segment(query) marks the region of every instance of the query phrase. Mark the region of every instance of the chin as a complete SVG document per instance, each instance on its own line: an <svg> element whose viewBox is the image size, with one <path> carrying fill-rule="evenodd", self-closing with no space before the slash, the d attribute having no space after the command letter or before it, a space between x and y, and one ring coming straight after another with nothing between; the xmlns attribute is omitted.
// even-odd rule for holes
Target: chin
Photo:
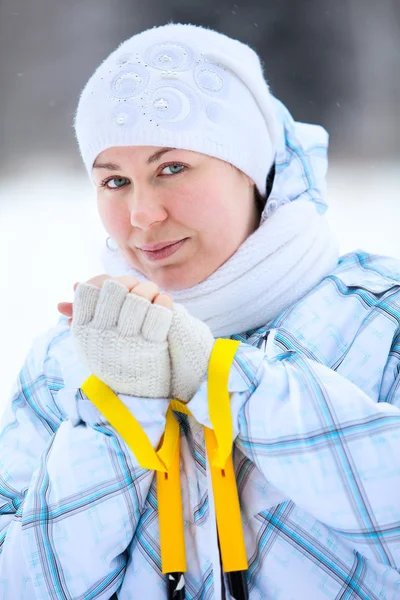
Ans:
<svg viewBox="0 0 400 600"><path fill-rule="evenodd" d="M159 288L166 292L170 292L179 291L193 286L195 283L187 281L186 279L178 276L179 277L160 276L162 277L155 277L151 280L159 286Z"/></svg>
<svg viewBox="0 0 400 600"><path fill-rule="evenodd" d="M159 286L159 288L166 292L179 291L196 285L197 281L188 273L188 269L177 266L178 267L174 267L165 267L158 272L153 274L147 272L146 276Z"/></svg>

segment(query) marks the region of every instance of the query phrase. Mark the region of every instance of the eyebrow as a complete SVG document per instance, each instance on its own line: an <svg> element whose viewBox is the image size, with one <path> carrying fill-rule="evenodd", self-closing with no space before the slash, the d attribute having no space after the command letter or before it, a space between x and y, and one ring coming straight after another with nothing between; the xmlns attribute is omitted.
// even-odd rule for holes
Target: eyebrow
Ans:
<svg viewBox="0 0 400 600"><path fill-rule="evenodd" d="M175 148L164 148L156 152L147 159L147 163L150 164L156 161L164 155L166 153L175 150Z"/></svg>
<svg viewBox="0 0 400 600"><path fill-rule="evenodd" d="M112 163L97 163L96 160L93 166L93 169L105 169L111 171L118 171L122 169L119 165ZM162 156L166 153L175 150L175 148L163 148L150 156L147 160L147 164L150 164L158 160Z"/></svg>

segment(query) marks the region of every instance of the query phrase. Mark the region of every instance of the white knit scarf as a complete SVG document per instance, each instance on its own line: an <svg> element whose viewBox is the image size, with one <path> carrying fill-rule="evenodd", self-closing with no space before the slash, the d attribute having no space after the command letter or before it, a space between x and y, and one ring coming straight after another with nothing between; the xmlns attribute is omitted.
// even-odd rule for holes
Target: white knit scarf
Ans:
<svg viewBox="0 0 400 600"><path fill-rule="evenodd" d="M304 200L284 204L271 216L244 242L233 256L205 280L190 288L170 293L175 302L182 304L192 315L207 323L215 337L226 336L251 330L266 325L310 291L335 268L338 258L338 249L324 216L319 214L314 203ZM114 251L107 249L103 258L107 273L112 276L132 275L142 280L147 279L127 263L118 250Z"/></svg>

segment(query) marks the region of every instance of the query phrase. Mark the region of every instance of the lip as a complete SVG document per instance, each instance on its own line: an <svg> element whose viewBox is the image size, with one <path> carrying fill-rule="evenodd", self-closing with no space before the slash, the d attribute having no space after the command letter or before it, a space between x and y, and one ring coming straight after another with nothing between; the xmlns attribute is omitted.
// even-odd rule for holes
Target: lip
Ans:
<svg viewBox="0 0 400 600"><path fill-rule="evenodd" d="M160 250L169 246L171 246L178 243L183 240L181 238L180 240L176 240L161 242L153 245L149 245L137 246L140 250L148 252L152 252Z"/></svg>
<svg viewBox="0 0 400 600"><path fill-rule="evenodd" d="M173 242L166 242L151 246L143 246L139 248L142 254L147 260L154 261L159 261L169 257L177 252L184 244L188 238L186 238ZM151 250L147 250L147 248L151 248Z"/></svg>

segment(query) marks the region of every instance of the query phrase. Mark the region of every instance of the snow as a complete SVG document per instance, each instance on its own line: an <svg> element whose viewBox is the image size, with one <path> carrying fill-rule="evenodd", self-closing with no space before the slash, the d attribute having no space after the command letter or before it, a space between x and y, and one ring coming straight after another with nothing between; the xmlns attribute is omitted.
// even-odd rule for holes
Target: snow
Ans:
<svg viewBox="0 0 400 600"><path fill-rule="evenodd" d="M2 341L0 348L2 391L0 398L0 411L8 398L11 386L35 337L53 325L58 320L57 302L73 298L72 286L74 282L84 280L103 271L98 256L106 235L98 219L93 188L84 175L74 173L57 172L46 167L46 175L38 175L38 169L20 179L14 174L0 180L0 253L1 257L0 298L0 311L2 315ZM335 163L331 168L329 178L330 221L341 243L341 251L345 252L359 248L373 252L400 257L399 225L400 221L399 164L365 165Z"/></svg>

